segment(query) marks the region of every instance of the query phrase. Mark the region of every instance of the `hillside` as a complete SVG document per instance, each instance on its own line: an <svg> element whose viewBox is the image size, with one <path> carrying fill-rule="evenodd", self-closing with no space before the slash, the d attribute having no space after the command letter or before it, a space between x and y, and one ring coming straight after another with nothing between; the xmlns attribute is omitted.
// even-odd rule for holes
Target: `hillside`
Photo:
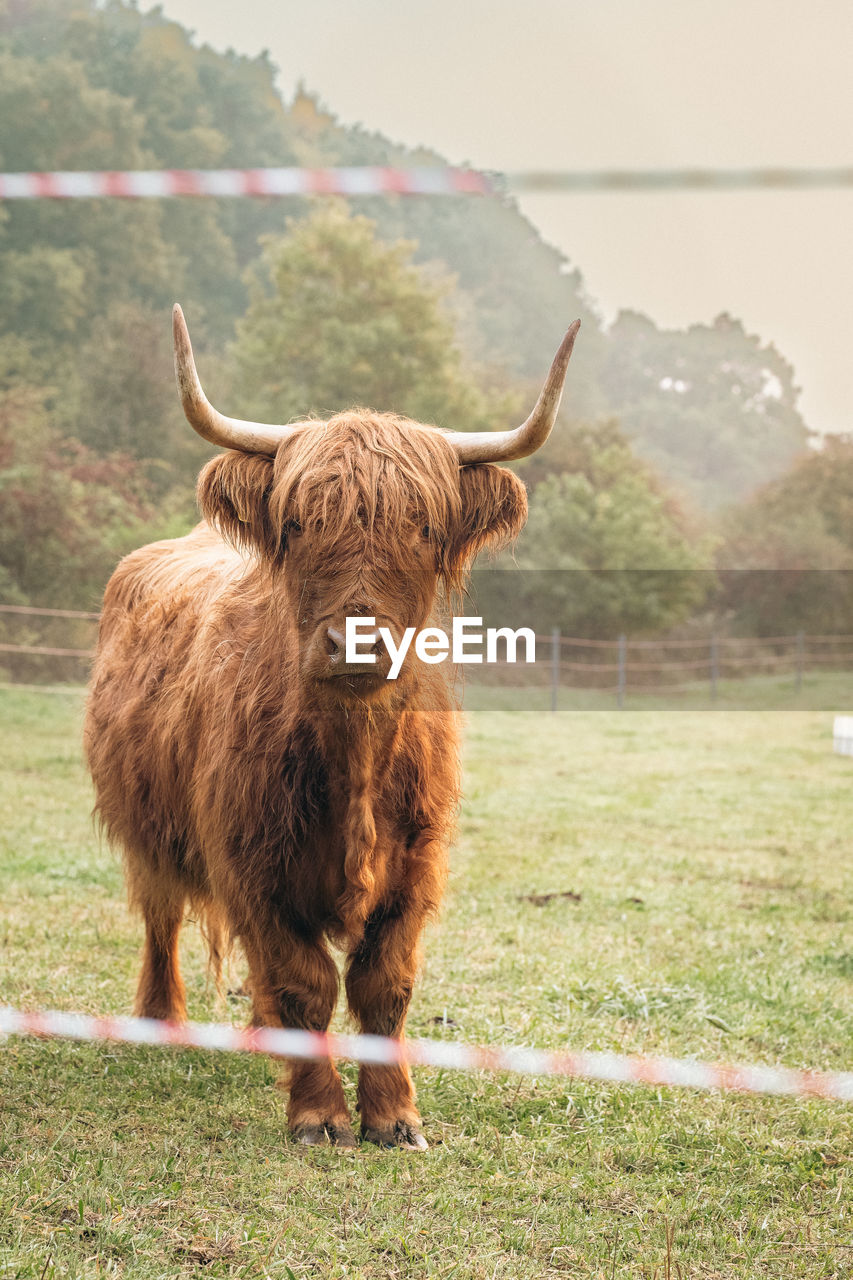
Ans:
<svg viewBox="0 0 853 1280"><path fill-rule="evenodd" d="M420 197L358 200L358 210L375 219L382 237L416 241L415 258L456 277L451 305L465 358L499 386L538 380L568 320L580 315L584 323L564 414L575 421L615 416L640 454L694 503L710 509L747 493L783 471L807 440L791 369L777 352L728 319L684 331L660 332L646 316L622 316L609 333L603 331L579 269L543 240L509 198L459 199ZM48 388L47 407L66 434L101 447L111 438L141 455L168 462L178 416L169 391L167 308L177 296L184 303L199 347L217 368L247 302L244 272L258 257L261 240L307 212L307 201L211 200L200 201L9 202L0 220L0 248L5 286L0 302L0 377L24 377ZM343 124L305 92L286 105L277 93L272 62L196 46L190 33L155 9L145 14L119 0L100 8L74 0L36 0L23 6L9 0L0 11L0 114L16 124L0 138L0 166L11 169L443 163L435 152L407 150L378 134ZM123 344L145 351L145 371L117 381L115 355ZM93 401L92 387L107 390L117 426L99 418L105 398ZM178 469L189 475L197 457L189 445Z"/></svg>

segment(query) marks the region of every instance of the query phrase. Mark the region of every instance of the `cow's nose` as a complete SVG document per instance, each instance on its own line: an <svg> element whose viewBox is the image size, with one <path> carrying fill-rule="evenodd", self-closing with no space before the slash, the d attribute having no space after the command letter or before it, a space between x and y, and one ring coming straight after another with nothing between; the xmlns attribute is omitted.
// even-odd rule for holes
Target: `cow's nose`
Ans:
<svg viewBox="0 0 853 1280"><path fill-rule="evenodd" d="M330 625L327 629L327 649L330 659L333 663L341 660L345 653L345 637L340 631Z"/></svg>
<svg viewBox="0 0 853 1280"><path fill-rule="evenodd" d="M340 663L352 668L362 665L358 662L345 664L346 648L346 642L344 634L333 626L329 626L326 633L327 639L327 650L330 662L334 665ZM372 654L377 655L381 652L382 642L378 633L362 633L358 635L357 645L360 656ZM363 665L373 667L374 663L364 661Z"/></svg>

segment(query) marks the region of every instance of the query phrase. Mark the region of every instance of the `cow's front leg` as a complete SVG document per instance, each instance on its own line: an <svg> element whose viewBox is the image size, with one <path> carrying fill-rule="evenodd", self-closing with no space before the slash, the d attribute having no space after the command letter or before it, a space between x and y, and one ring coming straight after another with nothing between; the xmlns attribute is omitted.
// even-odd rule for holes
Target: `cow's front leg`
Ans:
<svg viewBox="0 0 853 1280"><path fill-rule="evenodd" d="M338 996L338 975L334 961L321 941L305 942L290 935L283 938L279 933L272 946L259 940L244 941L249 966L254 1025L290 1027L315 1031L327 1031ZM330 1142L341 1147L355 1147L356 1142L339 1075L331 1059L314 1062L293 1062L281 1084L289 1089L288 1122L293 1136L306 1146Z"/></svg>
<svg viewBox="0 0 853 1280"><path fill-rule="evenodd" d="M346 974L346 989L349 1006L364 1033L402 1038L418 962L418 942L423 922L422 914L404 910L397 914L376 913L368 919L363 938L350 954ZM358 1101L363 1139L388 1147L400 1147L410 1150L426 1150L428 1145L421 1131L421 1122L415 1103L415 1093L408 1066L402 1064L391 1066L362 1065L359 1073Z"/></svg>

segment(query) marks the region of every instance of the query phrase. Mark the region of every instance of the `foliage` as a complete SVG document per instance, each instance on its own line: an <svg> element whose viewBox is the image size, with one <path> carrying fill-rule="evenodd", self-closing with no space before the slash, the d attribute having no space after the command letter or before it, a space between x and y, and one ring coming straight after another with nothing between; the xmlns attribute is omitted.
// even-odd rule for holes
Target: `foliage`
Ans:
<svg viewBox="0 0 853 1280"><path fill-rule="evenodd" d="M853 633L853 437L827 438L822 447L803 456L782 477L761 489L749 502L726 512L721 524L724 537L718 556L723 588L720 606L734 614L739 630L749 634L779 634L803 630L814 633Z"/></svg>
<svg viewBox="0 0 853 1280"><path fill-rule="evenodd" d="M636 459L615 423L605 422L596 429L582 427L564 434L562 457L569 469L541 480L531 496L529 521L514 551L497 563L523 572L478 575L478 595L489 615L524 619L541 631L555 627L569 635L605 637L667 630L681 621L700 605L709 591L710 545L708 538L690 527L684 514L645 465Z"/></svg>
<svg viewBox="0 0 853 1280"><path fill-rule="evenodd" d="M176 398L170 334L161 314L134 302L117 302L93 320L90 336L80 345L76 379L72 377L68 391L55 405L55 421L69 433L82 425L87 445L99 453L120 452L145 463L143 470L154 492L162 496L175 485L175 474L192 478L209 455L209 451L188 428Z"/></svg>
<svg viewBox="0 0 853 1280"><path fill-rule="evenodd" d="M287 237L266 242L261 260L248 273L249 305L233 349L236 398L247 418L285 422L312 412L322 416L353 404L382 410L391 409L414 419L462 429L489 425L492 417L485 399L464 375L451 317L443 304L453 282L428 277L411 263L413 246L403 241L390 245L377 239L374 224L362 216L349 216L344 206L323 204L304 220L291 223Z"/></svg>
<svg viewBox="0 0 853 1280"><path fill-rule="evenodd" d="M650 460L664 476L707 510L747 495L770 476L785 469L806 444L807 432L796 403L798 394L791 367L773 346L746 332L740 322L722 314L710 326L696 324L683 331L658 330L646 316L624 311L610 329L603 376L612 409L640 454Z"/></svg>
<svg viewBox="0 0 853 1280"><path fill-rule="evenodd" d="M120 555L131 549L147 531L152 514L151 501L138 465L126 455L99 456L73 438L61 436L50 426L41 392L20 382L0 388L0 580L5 598L50 606L96 606L105 580Z"/></svg>
<svg viewBox="0 0 853 1280"><path fill-rule="evenodd" d="M571 475L578 424L608 414L618 419L636 450L691 500L709 508L748 492L783 470L805 441L791 369L779 355L728 317L684 331L660 331L644 316L626 314L605 334L577 267L543 240L507 195L487 199L367 198L356 205L371 223L329 207L318 215L307 200L9 201L0 213L0 339L25 370L19 374L54 432L103 457L118 449L162 509L161 526L190 505L193 481L205 451L187 432L171 390L168 313L176 298L185 306L208 389L226 410L283 418L365 401L462 428L510 426L527 412L568 321L584 320L556 433L525 474L534 490L550 475ZM424 148L408 149L359 126L345 126L304 89L286 106L275 88L276 69L265 54L254 58L197 47L191 34L157 8L144 12L128 0L4 0L0 5L0 117L15 124L0 135L0 167L9 170L363 164L443 164L442 157ZM537 556L551 539L580 536L580 529L555 514L559 506L577 508L584 540L619 537L600 513L599 485L584 472L587 484L556 480L542 494ZM645 521L640 479L629 493L617 493L625 512ZM650 556L657 544L668 567L676 546L638 532L637 549ZM649 620L680 614L656 603L645 612ZM609 541L597 559L620 562ZM232 365L225 359L240 322ZM619 612L604 608L608 627ZM671 509L657 489L661 512ZM79 577L72 565L66 589Z"/></svg>
<svg viewBox="0 0 853 1280"><path fill-rule="evenodd" d="M450 299L465 349L479 366L491 368L498 379L509 378L518 383L530 379L535 394L569 323L579 316L583 323L583 340L573 358L570 395L571 417L578 420L601 411L605 403L599 388L599 370L604 347L599 318L584 289L582 275L557 248L547 244L510 197L461 200L424 196L413 199L397 197L368 197L359 201L358 209L375 221L380 238L392 243L402 239L414 242L414 261L450 272L459 286ZM287 114L296 131L300 163L317 165L444 166L446 158L425 147L411 150L358 126L344 126L309 93L301 89Z"/></svg>
<svg viewBox="0 0 853 1280"><path fill-rule="evenodd" d="M76 5L40 1L8 16L0 31L6 38L6 61L0 69L0 105L6 118L28 122L0 147L0 158L7 168L157 167L286 164L371 164L444 163L437 154L409 151L360 128L346 128L304 93L286 110L274 86L275 69L266 56L251 59L194 47L190 34L156 8L146 13L115 0L100 8L92 0ZM246 304L241 271L258 256L260 236L283 233L286 213L304 214L308 202L210 200L187 202L173 201L38 206L12 210L9 247L72 246L85 262L90 307L104 307L116 294L163 308L178 295L189 311L201 318L220 348ZM597 326L576 271L567 273L562 255L545 245L510 200L388 199L362 202L385 240L413 239L420 263L441 261L462 283L456 303L474 359L506 367L516 377L538 377L569 320L580 314L585 319L586 359L591 362ZM586 378L587 392L575 396L579 414L600 403Z"/></svg>

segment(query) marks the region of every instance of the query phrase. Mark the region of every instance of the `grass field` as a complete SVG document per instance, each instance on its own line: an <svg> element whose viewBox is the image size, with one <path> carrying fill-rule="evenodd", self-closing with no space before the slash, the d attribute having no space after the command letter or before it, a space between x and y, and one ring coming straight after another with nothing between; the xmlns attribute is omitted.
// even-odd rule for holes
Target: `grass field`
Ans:
<svg viewBox="0 0 853 1280"><path fill-rule="evenodd" d="M629 686L623 697L624 710L727 710L731 711L802 710L830 710L853 706L853 671L807 673L799 689L791 675L718 680L714 704L706 680L683 684L671 689L639 689ZM525 687L486 683L478 674L464 684L464 702L469 711L532 711L549 713L551 709L551 691L544 670L530 668L539 682ZM568 711L612 711L618 708L616 691L577 688L563 685L557 691L558 709Z"/></svg>
<svg viewBox="0 0 853 1280"><path fill-rule="evenodd" d="M13 1039L0 1046L0 1274L11 1277L184 1276L532 1278L843 1277L853 1275L853 1109L836 1104L420 1070L416 1076L431 1151L424 1156L364 1149L353 1155L290 1144L273 1066L261 1058ZM479 711L471 715L466 748L466 797L445 910L427 938L426 962L409 1021L412 1034L492 1043L607 1048L841 1069L853 1067L853 935L851 931L853 761L831 754L831 716L824 711L647 711L543 715ZM25 1007L129 1012L141 930L125 909L120 868L91 832L90 795L79 752L79 697L3 691L0 695L0 848L5 918L1 1000ZM192 1017L245 1020L246 1003L208 988L198 931L188 927L183 948Z"/></svg>

